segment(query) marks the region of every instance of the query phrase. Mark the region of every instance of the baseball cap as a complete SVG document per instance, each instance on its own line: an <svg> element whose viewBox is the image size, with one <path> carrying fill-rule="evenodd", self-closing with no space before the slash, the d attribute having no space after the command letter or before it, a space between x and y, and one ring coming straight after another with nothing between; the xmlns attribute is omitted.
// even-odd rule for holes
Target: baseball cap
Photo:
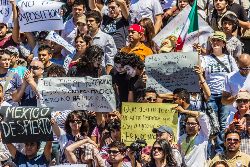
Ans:
<svg viewBox="0 0 250 167"><path fill-rule="evenodd" d="M141 26L137 24L133 24L127 29L130 31L136 31L140 33L144 33L144 28Z"/></svg>
<svg viewBox="0 0 250 167"><path fill-rule="evenodd" d="M163 126L158 127L160 128L154 128L152 131L153 133L162 132L164 133L165 132L169 133L170 135L174 136L174 133L171 127L170 127L163 125Z"/></svg>
<svg viewBox="0 0 250 167"><path fill-rule="evenodd" d="M240 92L239 90L236 100L241 99L250 99L250 93L248 91L244 90L244 92L242 89Z"/></svg>
<svg viewBox="0 0 250 167"><path fill-rule="evenodd" d="M220 31L215 31L212 37L209 38L212 39L219 39L225 42L226 42L226 36L224 32Z"/></svg>

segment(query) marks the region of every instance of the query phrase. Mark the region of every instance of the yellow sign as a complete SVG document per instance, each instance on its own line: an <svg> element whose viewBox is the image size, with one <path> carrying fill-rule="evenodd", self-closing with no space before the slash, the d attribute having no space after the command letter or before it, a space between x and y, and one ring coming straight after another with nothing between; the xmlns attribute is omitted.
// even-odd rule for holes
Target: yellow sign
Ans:
<svg viewBox="0 0 250 167"><path fill-rule="evenodd" d="M127 103L122 103L122 118L121 125L122 141L127 145L129 145L137 139L145 139L147 143L147 144L152 146L156 138L156 133L155 135L152 131L153 128L157 128L162 125L166 125L172 128L174 133L175 133L175 141L177 141L177 133L178 113L171 109L176 106L176 104L156 103L129 103L125 102Z"/></svg>

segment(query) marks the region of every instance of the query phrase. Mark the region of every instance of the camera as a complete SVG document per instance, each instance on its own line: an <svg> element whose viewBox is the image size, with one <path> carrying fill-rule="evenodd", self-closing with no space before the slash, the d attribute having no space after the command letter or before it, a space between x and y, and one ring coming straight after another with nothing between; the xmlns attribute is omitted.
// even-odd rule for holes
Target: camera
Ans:
<svg viewBox="0 0 250 167"><path fill-rule="evenodd" d="M131 151L136 152L140 152L146 145L147 147L147 144L145 140L143 139L137 139L135 142L131 143L131 145L129 147Z"/></svg>

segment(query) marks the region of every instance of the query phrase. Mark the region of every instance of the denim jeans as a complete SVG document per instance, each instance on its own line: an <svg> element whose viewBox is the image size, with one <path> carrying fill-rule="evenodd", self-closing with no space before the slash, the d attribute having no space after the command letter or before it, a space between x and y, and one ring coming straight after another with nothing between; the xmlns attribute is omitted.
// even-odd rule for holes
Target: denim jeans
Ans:
<svg viewBox="0 0 250 167"><path fill-rule="evenodd" d="M222 95L220 94L212 94L208 102L208 106L211 106L215 112L216 113L217 113L219 123L220 127L220 133L216 136L216 140L215 151L216 153L220 153L224 151L224 134L226 126L228 115L229 117L229 111L230 111L228 107L227 106L222 104L221 101Z"/></svg>

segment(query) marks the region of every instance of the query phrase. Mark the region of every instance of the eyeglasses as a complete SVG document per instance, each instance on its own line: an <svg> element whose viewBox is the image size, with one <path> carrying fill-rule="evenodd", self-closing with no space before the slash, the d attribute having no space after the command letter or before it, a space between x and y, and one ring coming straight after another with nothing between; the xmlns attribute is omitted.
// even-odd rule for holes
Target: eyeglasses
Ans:
<svg viewBox="0 0 250 167"><path fill-rule="evenodd" d="M38 70L42 68L38 66L29 66L30 71L32 68L34 70Z"/></svg>
<svg viewBox="0 0 250 167"><path fill-rule="evenodd" d="M116 155L121 152L117 150L109 150L107 151L109 155L110 154Z"/></svg>
<svg viewBox="0 0 250 167"><path fill-rule="evenodd" d="M148 97L144 99L147 101L150 102L156 102L157 99L156 98Z"/></svg>
<svg viewBox="0 0 250 167"><path fill-rule="evenodd" d="M247 71L250 70L250 67L239 67L239 69L243 71Z"/></svg>
<svg viewBox="0 0 250 167"><path fill-rule="evenodd" d="M239 103L248 103L250 101L247 99L237 99L236 102Z"/></svg>
<svg viewBox="0 0 250 167"><path fill-rule="evenodd" d="M153 149L153 151L159 150L157 151L162 151L164 150L160 147L155 147L151 148Z"/></svg>
<svg viewBox="0 0 250 167"><path fill-rule="evenodd" d="M194 127L198 125L198 123L190 122L186 122L186 125L192 127Z"/></svg>
<svg viewBox="0 0 250 167"><path fill-rule="evenodd" d="M234 138L227 138L226 141L229 142L239 142L241 140Z"/></svg>
<svg viewBox="0 0 250 167"><path fill-rule="evenodd" d="M80 120L71 120L68 122L73 123L81 124L83 122Z"/></svg>

